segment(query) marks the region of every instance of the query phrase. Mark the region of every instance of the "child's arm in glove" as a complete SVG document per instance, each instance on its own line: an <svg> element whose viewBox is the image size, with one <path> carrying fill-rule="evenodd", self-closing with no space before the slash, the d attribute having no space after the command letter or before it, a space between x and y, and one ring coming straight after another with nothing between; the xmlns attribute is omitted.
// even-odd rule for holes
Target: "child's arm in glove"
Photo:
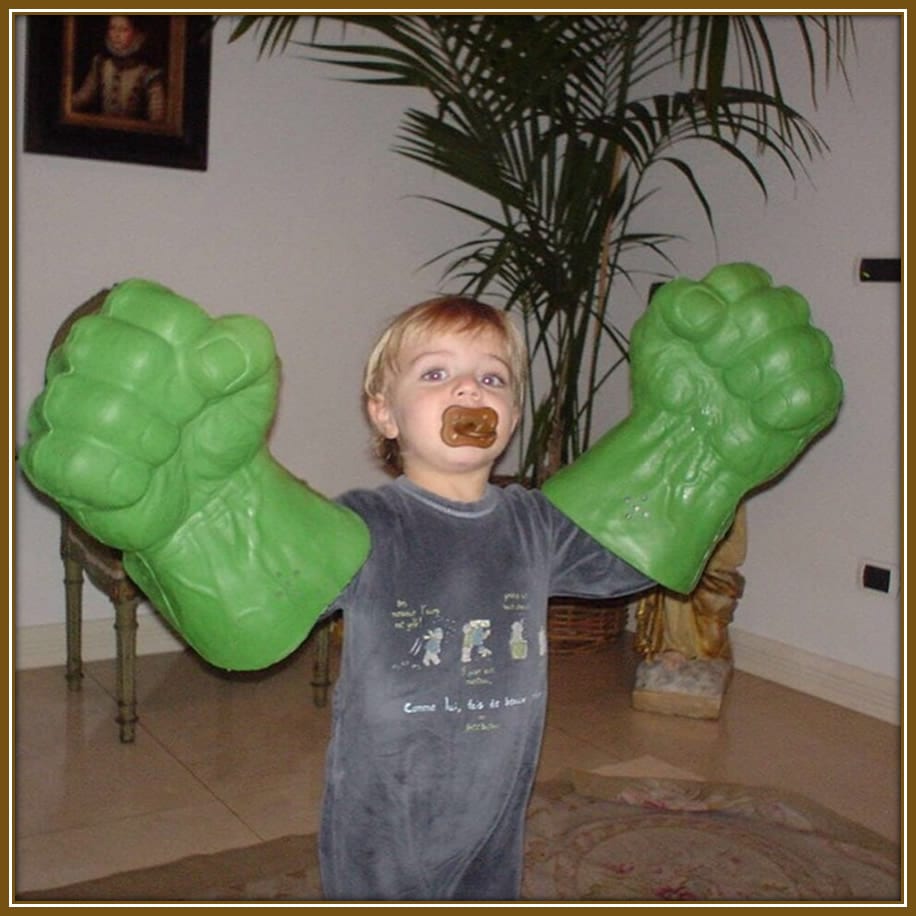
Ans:
<svg viewBox="0 0 916 916"><path fill-rule="evenodd" d="M354 513L323 498L277 464L264 442L277 404L278 362L271 333L259 319L240 315L214 320L193 303L150 281L130 280L116 286L98 314L81 318L49 360L45 389L32 406L28 422L29 439L19 455L24 473L35 486L50 495L76 522L100 540L123 551L126 570L162 614L204 659L227 669L260 669L280 660L302 643L320 614L348 583L368 555L369 537L364 523Z"/></svg>
<svg viewBox="0 0 916 916"><path fill-rule="evenodd" d="M544 492L555 505L610 550L667 588L686 594L693 589L715 544L728 530L741 497L785 469L836 416L842 397L842 382L832 367L832 347L827 337L811 325L807 301L793 289L772 286L769 274L749 263L717 266L700 283L678 278L662 287L634 328L631 341L632 413L577 460L544 483Z"/></svg>

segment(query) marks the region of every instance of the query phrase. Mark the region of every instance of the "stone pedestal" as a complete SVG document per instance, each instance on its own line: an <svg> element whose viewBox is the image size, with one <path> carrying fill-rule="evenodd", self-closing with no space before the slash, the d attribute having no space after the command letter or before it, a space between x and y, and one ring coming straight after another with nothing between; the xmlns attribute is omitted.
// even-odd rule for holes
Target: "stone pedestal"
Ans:
<svg viewBox="0 0 916 916"><path fill-rule="evenodd" d="M664 653L656 658L643 660L637 668L634 689L632 693L632 704L635 709L670 715L677 715L694 718L715 719L719 716L723 699L733 670L732 661L724 659L687 659L677 653Z"/></svg>

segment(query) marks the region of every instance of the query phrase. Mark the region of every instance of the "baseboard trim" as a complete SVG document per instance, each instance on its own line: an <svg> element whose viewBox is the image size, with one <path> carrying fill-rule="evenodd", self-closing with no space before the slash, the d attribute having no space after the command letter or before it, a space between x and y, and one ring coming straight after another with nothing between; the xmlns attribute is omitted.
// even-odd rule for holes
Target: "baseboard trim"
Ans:
<svg viewBox="0 0 916 916"><path fill-rule="evenodd" d="M17 670L63 665L66 658L66 631L64 623L17 628L15 632L16 647L15 656L15 666ZM141 613L138 617L137 642L137 655L148 655L182 650L186 646L155 615ZM84 620L82 628L82 657L84 661L91 661L116 658L116 640L112 618Z"/></svg>
<svg viewBox="0 0 916 916"><path fill-rule="evenodd" d="M730 627L729 636L733 652L735 668L899 726L901 700L899 683L897 679L808 652L781 642Z"/></svg>
<svg viewBox="0 0 916 916"><path fill-rule="evenodd" d="M784 643L732 627L729 631L736 669L746 672L896 725L900 725L900 688L896 679L808 652ZM65 627L62 623L19 628L16 632L15 668L24 669L62 665L65 659ZM137 636L137 655L155 654L182 650L185 646L156 615L140 614ZM111 619L91 619L83 623L83 659L87 661L115 658L115 638Z"/></svg>

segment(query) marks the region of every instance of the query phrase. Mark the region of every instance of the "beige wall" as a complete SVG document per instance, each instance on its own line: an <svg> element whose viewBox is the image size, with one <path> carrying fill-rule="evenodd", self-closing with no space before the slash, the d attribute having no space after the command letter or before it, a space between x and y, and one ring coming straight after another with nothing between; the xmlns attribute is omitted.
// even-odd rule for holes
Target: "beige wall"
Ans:
<svg viewBox="0 0 916 916"><path fill-rule="evenodd" d="M54 330L69 310L100 287L130 276L146 276L171 286L215 313L239 311L259 314L275 331L284 368L281 405L271 444L280 460L327 494L380 481L368 458L358 396L361 364L372 339L388 315L438 289L438 269L416 270L428 258L462 237L453 215L408 195L449 193L442 179L392 153L397 123L410 95L333 81L329 71L290 56L257 61L253 42L227 46L228 22L216 32L213 57L209 169L197 172L17 152L15 168L15 327L16 441L22 441L25 407L40 391L44 356ZM682 231L689 239L674 248L682 273L698 277L717 261L754 260L810 298L816 321L832 336L848 392L839 422L782 481L751 500L747 592L737 611L736 626L755 636L880 675L898 676L899 602L858 588L855 574L862 558L896 564L899 550L899 388L900 286L856 282L859 258L900 255L899 20L895 17L859 17L859 58L851 58L852 99L838 81L812 116L833 150L811 167L813 181L793 187L764 162L772 180L770 201L720 160L700 155L696 168L707 177L720 232L717 251L697 209L673 174L658 177L676 187L644 222ZM60 623L62 604L56 516L15 477L15 626L20 629ZM18 124L22 116L23 26L16 18ZM105 600L88 590L86 617L110 617ZM635 313L644 288L621 306ZM620 398L606 413L611 423L622 411Z"/></svg>

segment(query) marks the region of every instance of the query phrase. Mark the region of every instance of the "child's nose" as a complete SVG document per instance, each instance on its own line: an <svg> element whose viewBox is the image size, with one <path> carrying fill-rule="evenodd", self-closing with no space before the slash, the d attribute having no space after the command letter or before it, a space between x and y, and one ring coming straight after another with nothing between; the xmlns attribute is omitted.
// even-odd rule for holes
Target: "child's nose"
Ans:
<svg viewBox="0 0 916 916"><path fill-rule="evenodd" d="M462 375L456 379L455 388L455 392L456 396L470 398L476 398L480 396L481 386L475 376Z"/></svg>

